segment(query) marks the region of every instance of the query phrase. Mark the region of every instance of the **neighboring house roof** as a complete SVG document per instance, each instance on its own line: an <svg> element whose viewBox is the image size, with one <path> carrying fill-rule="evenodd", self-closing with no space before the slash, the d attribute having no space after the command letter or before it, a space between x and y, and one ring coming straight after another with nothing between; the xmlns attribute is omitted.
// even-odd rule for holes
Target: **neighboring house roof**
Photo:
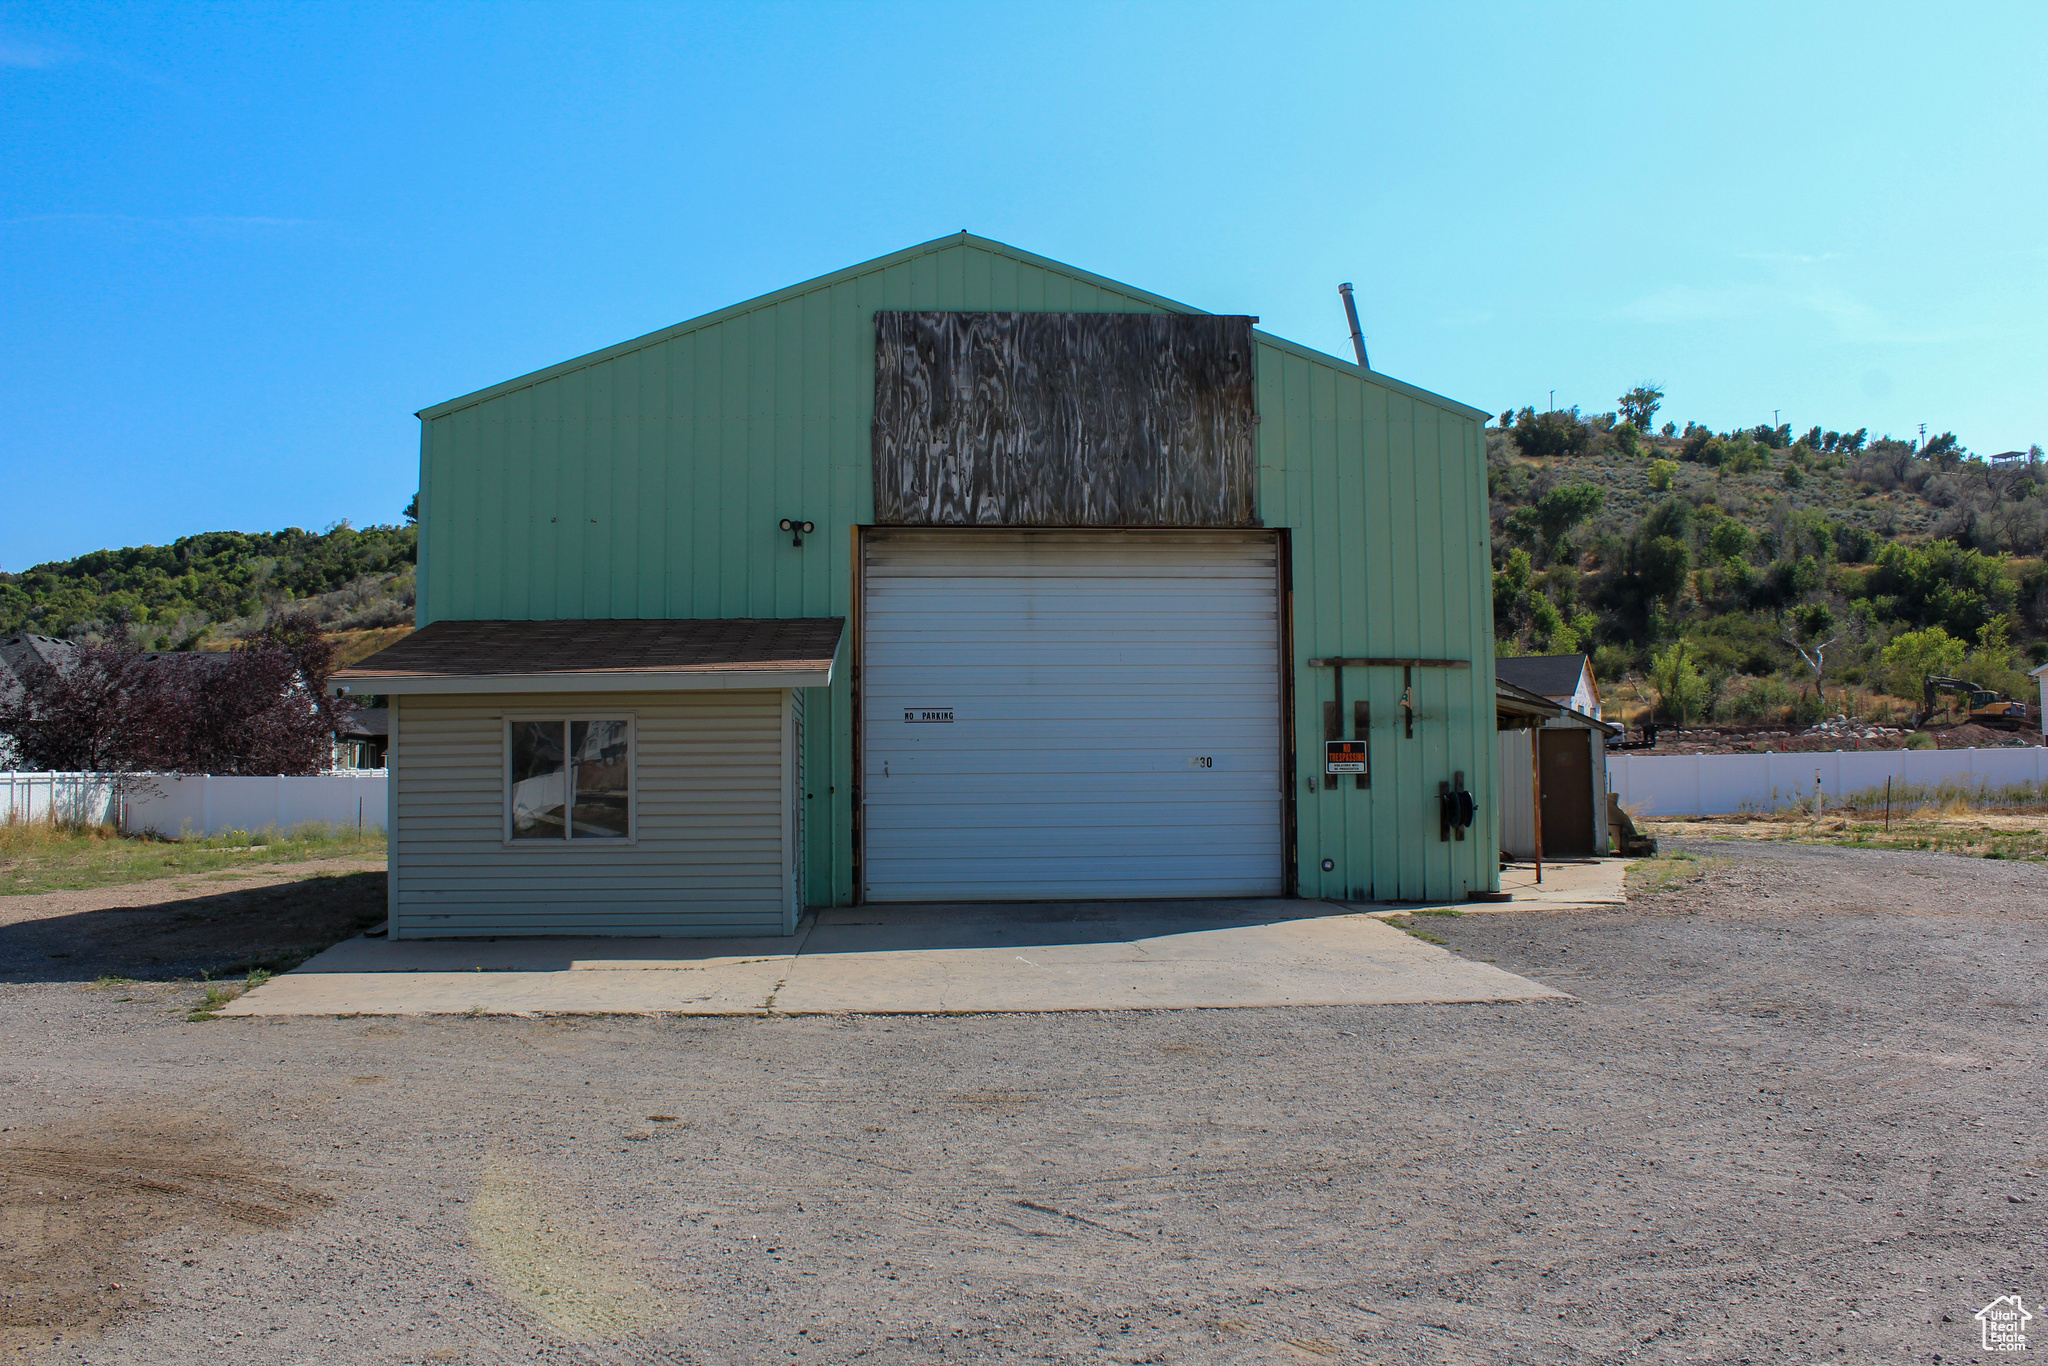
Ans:
<svg viewBox="0 0 2048 1366"><path fill-rule="evenodd" d="M341 738L350 740L387 739L389 734L389 713L386 707L361 708L353 712L341 733Z"/></svg>
<svg viewBox="0 0 2048 1366"><path fill-rule="evenodd" d="M1553 699L1569 698L1577 692L1588 667L1587 655L1582 654L1497 658L1496 677L1517 686Z"/></svg>
<svg viewBox="0 0 2048 1366"><path fill-rule="evenodd" d="M75 654L76 646L70 642L35 634L20 634L0 642L0 687L12 685L26 669L37 663L55 666L67 661Z"/></svg>
<svg viewBox="0 0 2048 1366"><path fill-rule="evenodd" d="M378 695L808 687L828 685L844 627L843 617L777 619L577 619L534 621L437 621L332 676L330 687Z"/></svg>

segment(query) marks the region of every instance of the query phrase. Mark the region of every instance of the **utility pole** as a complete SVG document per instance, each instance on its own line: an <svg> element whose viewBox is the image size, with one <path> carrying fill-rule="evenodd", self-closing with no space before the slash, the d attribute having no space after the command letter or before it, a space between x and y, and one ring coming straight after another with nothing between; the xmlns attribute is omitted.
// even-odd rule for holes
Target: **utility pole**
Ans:
<svg viewBox="0 0 2048 1366"><path fill-rule="evenodd" d="M1918 424L1918 440L1915 447L1916 452L1924 448L1925 444L1925 435L1928 424L1922 423Z"/></svg>

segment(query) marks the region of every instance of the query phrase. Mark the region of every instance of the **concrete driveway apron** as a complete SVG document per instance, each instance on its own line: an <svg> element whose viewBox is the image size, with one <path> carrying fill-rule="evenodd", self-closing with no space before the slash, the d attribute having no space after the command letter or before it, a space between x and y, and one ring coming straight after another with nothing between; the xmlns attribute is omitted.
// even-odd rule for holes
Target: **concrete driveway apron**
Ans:
<svg viewBox="0 0 2048 1366"><path fill-rule="evenodd" d="M1567 998L1566 993L1429 944L1362 911L1302 900L870 906L818 911L786 939L647 939L349 940L239 998L222 1015L385 1014L637 1014L746 1015L997 1012L1488 1002Z"/></svg>

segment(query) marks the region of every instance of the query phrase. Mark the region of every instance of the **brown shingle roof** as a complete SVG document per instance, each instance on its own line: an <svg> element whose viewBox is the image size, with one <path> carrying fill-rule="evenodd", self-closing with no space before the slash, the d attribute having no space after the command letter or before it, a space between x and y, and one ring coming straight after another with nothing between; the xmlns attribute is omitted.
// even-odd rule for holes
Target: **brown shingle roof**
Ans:
<svg viewBox="0 0 2048 1366"><path fill-rule="evenodd" d="M437 621L332 676L332 681L358 692L455 691L468 684L511 679L545 681L565 689L591 683L614 687L638 681L653 686L715 686L744 679L754 686L806 686L819 680L805 676L829 673L843 632L843 617L782 619L587 619L531 621Z"/></svg>

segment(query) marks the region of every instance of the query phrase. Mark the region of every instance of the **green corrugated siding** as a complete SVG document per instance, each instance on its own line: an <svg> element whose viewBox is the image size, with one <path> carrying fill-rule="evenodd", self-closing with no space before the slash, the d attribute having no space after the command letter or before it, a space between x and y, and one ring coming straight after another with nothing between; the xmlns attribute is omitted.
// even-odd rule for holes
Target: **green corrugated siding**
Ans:
<svg viewBox="0 0 2048 1366"><path fill-rule="evenodd" d="M427 410L423 421L419 620L851 615L851 527L872 520L870 448L875 310L1186 311L1182 305L964 235L913 249ZM1493 788L1492 635L1481 419L1461 406L1263 335L1257 351L1261 517L1293 531L1300 889L1307 896L1449 896L1496 885L1490 799L1466 842L1439 842L1434 784L1457 767L1482 795ZM1370 698L1375 726L1373 788L1308 791L1302 780L1320 770L1321 708L1333 680L1303 660L1338 653L1473 658L1470 673L1417 672L1417 738L1398 738L1399 672L1347 673L1346 696ZM843 654L833 688L809 700L806 759L811 902L852 901L850 659ZM775 525L782 516L810 518L820 529L798 550Z"/></svg>

